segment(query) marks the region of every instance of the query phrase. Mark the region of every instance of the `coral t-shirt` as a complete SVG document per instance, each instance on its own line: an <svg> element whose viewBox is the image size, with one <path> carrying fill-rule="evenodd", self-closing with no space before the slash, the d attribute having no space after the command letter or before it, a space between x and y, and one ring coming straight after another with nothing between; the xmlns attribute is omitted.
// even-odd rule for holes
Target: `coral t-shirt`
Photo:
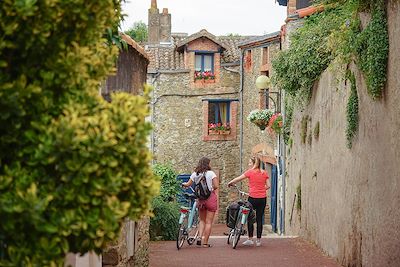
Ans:
<svg viewBox="0 0 400 267"><path fill-rule="evenodd" d="M260 169L248 169L244 174L249 180L249 196L255 198L264 198L267 196L266 189L267 188L266 183L267 179L269 179L267 172L259 170Z"/></svg>

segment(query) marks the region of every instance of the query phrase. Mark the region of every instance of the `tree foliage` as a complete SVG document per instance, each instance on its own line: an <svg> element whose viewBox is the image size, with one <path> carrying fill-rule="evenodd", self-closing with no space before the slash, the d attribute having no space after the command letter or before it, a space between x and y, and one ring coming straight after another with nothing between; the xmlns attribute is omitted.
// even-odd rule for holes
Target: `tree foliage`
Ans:
<svg viewBox="0 0 400 267"><path fill-rule="evenodd" d="M129 35L131 38L138 42L146 42L148 39L148 30L147 26L144 22L140 21L133 23L133 26L126 31L125 30L125 34Z"/></svg>
<svg viewBox="0 0 400 267"><path fill-rule="evenodd" d="M149 210L151 200L158 190L158 182L150 167L150 154L147 147L147 137L152 127L144 120L148 113L148 89L142 98L124 94L114 95L112 103L107 103L98 94L100 83L113 71L117 48L105 45L106 41L103 37L107 29L117 24L120 18L120 0L28 1L3 0L0 9L0 219L0 266L63 266L64 255L68 252L84 253L90 250L100 252L105 243L118 237L121 220L128 216L136 220Z"/></svg>

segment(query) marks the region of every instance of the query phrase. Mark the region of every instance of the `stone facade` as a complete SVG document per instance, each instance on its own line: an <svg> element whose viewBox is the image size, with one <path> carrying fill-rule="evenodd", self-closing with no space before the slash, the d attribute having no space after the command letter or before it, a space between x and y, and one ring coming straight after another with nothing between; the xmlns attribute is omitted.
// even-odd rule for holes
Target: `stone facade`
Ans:
<svg viewBox="0 0 400 267"><path fill-rule="evenodd" d="M270 70L271 62L280 50L280 32L271 34L242 43L239 46L242 50L244 56L242 73L243 77L242 104L243 118L242 130L243 128L241 159L241 168L243 171L248 169L248 161L251 155L257 154L267 165L266 171L271 175L271 168L270 164L272 160L276 164L274 152L276 148L276 137L268 133L268 130L262 131L252 123L247 120L248 113L255 109L265 109L266 100L264 92L258 90L255 85L257 79L260 75L271 74L272 68ZM265 223L270 224L270 190L268 194ZM275 108L272 101L270 101L270 108ZM270 91L278 91L270 87ZM276 95L272 96L276 101Z"/></svg>
<svg viewBox="0 0 400 267"><path fill-rule="evenodd" d="M239 74L234 75L228 71L221 69L221 75L232 84L236 84L235 87L226 86L220 82L202 87L193 86L193 77L190 72L172 73L161 73L153 84L154 88L153 105L153 148L155 160L160 163L171 162L176 170L180 173L191 173L200 158L204 156L210 157L213 170L219 174L220 184L219 196L220 206L218 219L222 222L225 218L225 211L228 193L225 184L231 179L239 175L239 144L237 134L230 140L205 141L207 134L203 131L207 123L204 119L205 114L204 105L208 100L220 98L231 100L231 122L237 117ZM239 122L237 118L233 127L237 128Z"/></svg>
<svg viewBox="0 0 400 267"><path fill-rule="evenodd" d="M350 83L338 82L341 78L333 69L325 71L314 88L310 104L303 111L295 110L292 128L293 145L288 152L287 162L286 215L286 233L290 235L300 235L314 243L344 266L400 266L400 210L398 206L400 199L400 140L397 135L400 128L400 109L398 104L400 100L400 81L399 77L400 67L398 56L400 52L400 8L398 2L390 0L387 7L389 38L389 58L387 82L383 98L375 102L368 94L364 78L356 66L350 66L356 75L357 90L359 101L359 127L351 149L346 148L346 107L350 92ZM301 120L307 119L307 143L303 144L300 137L302 131ZM319 122L319 137L314 136L313 131ZM301 209L295 208L300 199Z"/></svg>
<svg viewBox="0 0 400 267"><path fill-rule="evenodd" d="M240 143L239 139L240 117L239 105L240 75L239 71L240 59L240 51L237 46L238 43L252 37L215 36L205 30L202 30L192 35L172 33L171 44L157 43L150 43L145 47L150 59L148 83L153 85L154 89L152 99L152 116L153 132L151 140L155 161L159 163L172 163L175 169L182 174L191 173L201 157L205 156L210 158L212 167L219 177L220 187L218 191L219 201L219 209L216 220L224 223L226 204L230 201L228 189L225 185L229 181L240 174ZM229 133L216 135L209 134L208 126L210 117L210 109L215 101L225 101L229 106L229 117L231 128ZM195 79L195 60L196 53L212 55L213 73L214 79Z"/></svg>

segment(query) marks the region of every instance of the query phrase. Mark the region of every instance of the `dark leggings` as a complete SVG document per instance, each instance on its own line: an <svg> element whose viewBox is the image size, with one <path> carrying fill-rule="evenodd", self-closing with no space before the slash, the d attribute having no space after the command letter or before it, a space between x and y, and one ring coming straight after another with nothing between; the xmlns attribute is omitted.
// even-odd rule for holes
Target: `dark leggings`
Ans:
<svg viewBox="0 0 400 267"><path fill-rule="evenodd" d="M263 226L263 222L262 222L265 209L266 205L266 198L255 198L249 197L248 200L252 205L254 210L256 211L257 232L257 238L261 238L262 234ZM249 223L248 225L248 229L249 237L253 237L254 227L254 225Z"/></svg>

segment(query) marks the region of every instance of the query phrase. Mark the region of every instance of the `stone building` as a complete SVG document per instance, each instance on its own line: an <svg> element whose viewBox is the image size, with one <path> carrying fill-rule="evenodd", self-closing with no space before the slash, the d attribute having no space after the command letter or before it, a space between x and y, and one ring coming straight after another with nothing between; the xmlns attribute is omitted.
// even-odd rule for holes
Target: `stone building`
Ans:
<svg viewBox="0 0 400 267"><path fill-rule="evenodd" d="M220 209L217 218L222 222L225 218L225 211L229 193L225 183L240 174L240 115L239 108L240 86L240 52L237 46L239 42L244 41L252 37L214 36L205 29L190 35L179 33L170 33L171 25L161 24L170 22L170 16L166 8L160 14L155 0L153 0L149 13L149 42L145 47L150 59L148 82L154 86L152 101L152 121L153 125L152 146L153 153L157 162L162 163L170 162L180 174L191 173L200 158L205 155L211 159L213 169L219 176L221 186L219 192ZM210 124L219 124L229 125L230 129L218 134L210 129Z"/></svg>
<svg viewBox="0 0 400 267"><path fill-rule="evenodd" d="M279 91L275 88L269 88L260 90L256 88L256 80L261 75L270 76L272 70L271 65L272 60L280 50L280 32L277 32L250 39L239 44L243 58L241 66L242 84L241 83L240 107L239 109L243 115L239 136L242 141L240 145L241 171L248 168L248 160L251 155L256 155L264 162L263 166L267 171L271 179L272 171L272 167L277 163L274 150L277 148L277 137L269 132L268 130L262 131L256 126L246 120L248 114L255 109L264 109L268 108L278 112L280 107L279 98ZM268 194L265 223L270 224L271 198L271 189ZM275 200L272 205L276 206ZM275 224L272 229L275 230ZM276 219L276 213L274 215Z"/></svg>

